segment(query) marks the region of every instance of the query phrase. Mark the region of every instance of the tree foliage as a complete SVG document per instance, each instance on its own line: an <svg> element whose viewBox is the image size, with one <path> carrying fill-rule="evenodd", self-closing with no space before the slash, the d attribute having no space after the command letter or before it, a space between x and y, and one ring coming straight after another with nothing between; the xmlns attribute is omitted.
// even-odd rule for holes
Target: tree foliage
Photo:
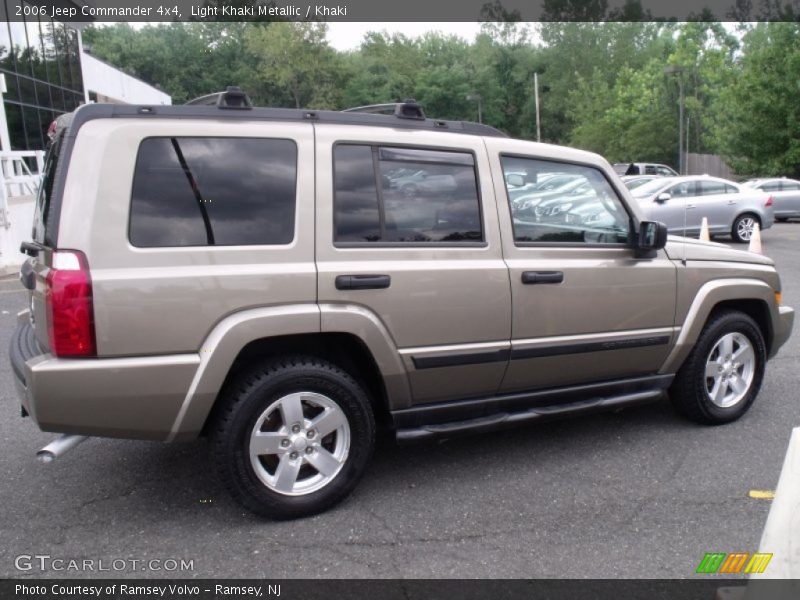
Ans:
<svg viewBox="0 0 800 600"><path fill-rule="evenodd" d="M720 151L734 169L744 175L789 175L800 176L800 104L797 100L800 95L800 23L761 23L746 34L740 64L730 85L720 90L715 102L717 120L713 129L713 137Z"/></svg>
<svg viewBox="0 0 800 600"><path fill-rule="evenodd" d="M242 85L260 105L335 109L415 98L434 117L477 121L479 110L483 121L519 138L536 138L533 74L538 74L542 141L565 143L596 151L613 160L657 161L677 166L679 83L683 86L688 151L723 154L741 174L787 174L800 172L800 105L795 101L800 91L800 25L793 23L763 23L756 26L739 25L739 33L702 13L689 23L658 22L634 0L610 9L607 0L544 0L544 20L537 24L519 23L519 14L505 10L500 2L488 3L483 7L481 32L472 41L434 33L417 38L377 31L367 34L356 51L338 52L327 43L327 26L319 23L201 23L149 25L136 30L125 24L87 28L83 38L94 54L167 91L177 103L233 85ZM752 9L747 0L738 0L735 10L741 15Z"/></svg>

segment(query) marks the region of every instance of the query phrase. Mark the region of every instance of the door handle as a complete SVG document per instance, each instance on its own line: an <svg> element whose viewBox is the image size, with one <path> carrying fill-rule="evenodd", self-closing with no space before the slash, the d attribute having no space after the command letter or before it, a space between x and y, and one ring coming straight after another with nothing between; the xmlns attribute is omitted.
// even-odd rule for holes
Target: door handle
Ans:
<svg viewBox="0 0 800 600"><path fill-rule="evenodd" d="M696 205L690 204L689 204L685 207L688 209L692 209L696 208Z"/></svg>
<svg viewBox="0 0 800 600"><path fill-rule="evenodd" d="M521 279L523 284L555 284L562 283L564 279L564 274L560 271L523 271Z"/></svg>
<svg viewBox="0 0 800 600"><path fill-rule="evenodd" d="M358 274L356 275L340 275L336 277L335 282L336 289L341 290L378 289L384 289L390 287L391 279L389 275Z"/></svg>
<svg viewBox="0 0 800 600"><path fill-rule="evenodd" d="M738 203L734 200L730 200L726 203L729 205L735 205Z"/></svg>

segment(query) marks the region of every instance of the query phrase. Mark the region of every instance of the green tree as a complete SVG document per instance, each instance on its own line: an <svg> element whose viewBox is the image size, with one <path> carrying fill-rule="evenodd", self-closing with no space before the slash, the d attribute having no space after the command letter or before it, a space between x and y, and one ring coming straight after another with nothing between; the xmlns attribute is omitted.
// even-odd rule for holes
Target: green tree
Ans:
<svg viewBox="0 0 800 600"><path fill-rule="evenodd" d="M250 27L245 34L246 46L255 61L254 83L257 87L255 95L269 96L269 90L277 88L288 93L293 106L323 109L337 108L341 101L341 74L343 67L340 58L327 42L327 24L321 23L301 22L280 22L264 27Z"/></svg>
<svg viewBox="0 0 800 600"><path fill-rule="evenodd" d="M743 175L783 175L800 176L800 104L796 101L800 90L800 23L760 23L744 37L740 71L728 87L721 90L715 104L716 121L713 128L713 137L720 151L734 170Z"/></svg>

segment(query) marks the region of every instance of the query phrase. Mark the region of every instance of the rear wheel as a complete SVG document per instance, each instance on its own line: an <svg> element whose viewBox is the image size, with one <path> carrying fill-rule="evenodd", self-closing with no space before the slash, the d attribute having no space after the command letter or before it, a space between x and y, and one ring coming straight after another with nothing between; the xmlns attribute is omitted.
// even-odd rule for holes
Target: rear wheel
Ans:
<svg viewBox="0 0 800 600"><path fill-rule="evenodd" d="M751 240L755 226L760 224L758 217L752 214L743 214L736 218L733 224L731 234L734 241L740 243L746 243Z"/></svg>
<svg viewBox="0 0 800 600"><path fill-rule="evenodd" d="M363 475L374 446L375 424L369 400L360 385L348 374L333 364L312 357L300 356L271 362L239 379L225 394L223 408L218 412L212 434L213 461L220 478L236 500L254 513L273 518L292 518L310 515L330 508L349 494Z"/></svg>
<svg viewBox="0 0 800 600"><path fill-rule="evenodd" d="M763 377L766 360L766 349L762 333L751 317L738 311L726 311L715 314L706 325L694 348L677 374L670 392L670 399L679 413L696 422L707 424L723 424L738 419L750 408L758 393Z"/></svg>

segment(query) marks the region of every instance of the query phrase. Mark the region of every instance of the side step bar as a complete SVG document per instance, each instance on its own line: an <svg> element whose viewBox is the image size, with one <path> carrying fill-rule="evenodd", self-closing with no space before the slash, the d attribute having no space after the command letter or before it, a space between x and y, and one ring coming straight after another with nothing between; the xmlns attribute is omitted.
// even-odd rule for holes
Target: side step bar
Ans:
<svg viewBox="0 0 800 600"><path fill-rule="evenodd" d="M407 428L399 428L395 434L399 443L410 443L419 441L453 437L461 435L486 432L536 421L552 420L576 415L607 411L637 405L654 402L662 398L664 393L662 389L652 389L609 397L596 398L552 405L536 407L514 412L503 412L461 421L425 425Z"/></svg>

